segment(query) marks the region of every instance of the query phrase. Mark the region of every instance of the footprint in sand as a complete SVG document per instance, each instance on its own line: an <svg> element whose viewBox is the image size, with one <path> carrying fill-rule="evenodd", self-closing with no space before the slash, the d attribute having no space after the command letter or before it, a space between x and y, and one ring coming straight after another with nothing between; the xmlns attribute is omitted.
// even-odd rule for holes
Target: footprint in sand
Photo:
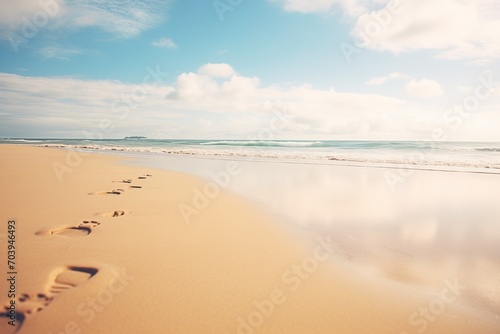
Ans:
<svg viewBox="0 0 500 334"><path fill-rule="evenodd" d="M126 214L126 212L122 210L114 210L116 211L104 212L98 213L97 215L101 217L111 217L113 218L122 216Z"/></svg>
<svg viewBox="0 0 500 334"><path fill-rule="evenodd" d="M122 189L115 189L111 191L110 191L95 192L89 193L89 195L120 195L126 190Z"/></svg>
<svg viewBox="0 0 500 334"><path fill-rule="evenodd" d="M35 234L37 235L61 235L69 237L76 237L85 236L91 233L92 229L100 225L100 223L96 221L84 221L76 226L67 226L59 228L47 230L45 229L40 231Z"/></svg>
<svg viewBox="0 0 500 334"><path fill-rule="evenodd" d="M9 318L0 324L0 329L2 333L14 333L18 332L25 321L31 316L41 311L49 305L59 294L76 287L90 279L99 271L95 268L71 266L60 269L54 273L54 277L48 289L48 293L26 294L21 294L17 299L15 305L16 305L17 319L15 327L7 324L7 321L11 320L8 306L4 306L0 312L0 317Z"/></svg>
<svg viewBox="0 0 500 334"><path fill-rule="evenodd" d="M116 181L112 181L115 183L125 183L129 184L132 183L132 179L122 179L124 180Z"/></svg>
<svg viewBox="0 0 500 334"><path fill-rule="evenodd" d="M143 180L149 178L147 177L152 177L152 175L150 174L146 174L142 176L140 176L137 178Z"/></svg>
<svg viewBox="0 0 500 334"><path fill-rule="evenodd" d="M60 293L75 287L81 284L89 279L95 275L99 271L95 268L83 267L67 267L57 274L52 285L49 290L52 295L56 295Z"/></svg>
<svg viewBox="0 0 500 334"><path fill-rule="evenodd" d="M141 189L142 187L143 186L139 186L133 185L134 186L129 186L129 188L134 189Z"/></svg>

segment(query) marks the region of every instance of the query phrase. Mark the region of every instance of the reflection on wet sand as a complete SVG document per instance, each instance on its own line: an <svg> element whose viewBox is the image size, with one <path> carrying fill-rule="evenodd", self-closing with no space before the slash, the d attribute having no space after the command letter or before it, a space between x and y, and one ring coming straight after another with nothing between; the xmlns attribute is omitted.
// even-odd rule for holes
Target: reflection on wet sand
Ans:
<svg viewBox="0 0 500 334"><path fill-rule="evenodd" d="M489 314L496 321L500 321L500 247L500 209L495 201L500 197L500 175L478 174L448 171L412 171L392 188L387 181L387 173L395 170L365 167L352 167L333 165L240 161L241 173L232 179L228 187L230 191L240 194L261 205L269 211L282 217L305 239L313 239L318 234L329 237L339 248L339 258L362 274L371 276L376 275L436 294L443 288L443 282L455 280L467 288L461 291L458 301ZM228 161L177 157L172 159L148 161L163 167L195 174L209 179L211 173L223 170Z"/></svg>
<svg viewBox="0 0 500 334"><path fill-rule="evenodd" d="M500 315L500 261L500 247L500 211L494 198L500 198L500 177L493 175L484 175L455 172L416 171L394 190L387 184L383 169L309 165L261 164L249 168L232 184L232 188L249 196L277 213L286 217L304 232L315 232L330 236L358 269L370 275L377 274L401 282L431 288L440 288L446 278L456 278L467 288L460 297L469 303Z"/></svg>

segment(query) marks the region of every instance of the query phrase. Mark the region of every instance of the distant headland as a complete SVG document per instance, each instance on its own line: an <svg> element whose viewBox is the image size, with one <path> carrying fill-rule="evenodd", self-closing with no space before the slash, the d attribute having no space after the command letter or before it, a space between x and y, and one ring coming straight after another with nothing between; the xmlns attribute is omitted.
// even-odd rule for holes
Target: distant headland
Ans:
<svg viewBox="0 0 500 334"><path fill-rule="evenodd" d="M141 136L128 136L123 139L128 140L138 140L147 139L147 137Z"/></svg>

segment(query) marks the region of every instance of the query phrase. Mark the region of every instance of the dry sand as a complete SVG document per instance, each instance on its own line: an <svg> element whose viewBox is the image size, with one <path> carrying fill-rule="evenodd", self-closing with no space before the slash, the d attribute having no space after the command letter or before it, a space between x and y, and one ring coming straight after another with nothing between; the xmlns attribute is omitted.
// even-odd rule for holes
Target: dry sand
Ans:
<svg viewBox="0 0 500 334"><path fill-rule="evenodd" d="M205 186L204 181L188 175L148 168L119 165L117 158L98 154L86 155L80 161L63 150L2 145L0 149L0 278L0 305L9 305L7 278L7 221L16 221L16 307L18 314L17 327L8 326L8 317L0 317L0 333L121 333L395 333L499 333L499 324L486 315L456 301L454 290L460 289L451 278L438 293L382 279L363 276L348 266L344 256L336 253L335 245L325 239L306 247L281 225L237 196L222 192L197 214L195 223L187 223L179 211L180 204L192 205L193 190ZM65 164L67 158L71 166L60 182L53 168L55 162Z"/></svg>

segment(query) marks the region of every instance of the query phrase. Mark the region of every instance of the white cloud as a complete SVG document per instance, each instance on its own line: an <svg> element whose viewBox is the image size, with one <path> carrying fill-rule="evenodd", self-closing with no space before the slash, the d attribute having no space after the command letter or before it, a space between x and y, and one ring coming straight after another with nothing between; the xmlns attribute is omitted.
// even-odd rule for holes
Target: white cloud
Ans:
<svg viewBox="0 0 500 334"><path fill-rule="evenodd" d="M500 40L497 33L500 29L500 3L495 0L400 0L396 10L390 11L390 3L384 8L361 15L356 22L353 34L357 40L362 41L363 46L371 49L396 53L421 50L438 50L437 57L447 59L472 59L483 61L500 57Z"/></svg>
<svg viewBox="0 0 500 334"><path fill-rule="evenodd" d="M204 127L208 127L212 126L212 122L209 120L204 119L200 119L199 122L200 125Z"/></svg>
<svg viewBox="0 0 500 334"><path fill-rule="evenodd" d="M133 85L110 81L83 80L68 78L29 77L0 73L0 99L2 103L2 113L0 123L7 127L0 130L0 137L56 137L60 136L83 137L86 131L101 133L110 138L122 137L135 132L149 137L208 138L247 138L269 127L270 119L278 112L280 116L279 130L274 134L276 138L365 139L388 139L429 140L434 129L447 126L444 120L445 110L382 95L339 92L333 89L316 89L308 85L290 86L263 86L258 78L241 76L228 64L208 64L201 67L204 71L183 73L172 84ZM462 126L454 138L451 131L449 139L464 140L498 140L498 129L494 125L500 123L500 115L492 97L492 101L483 101L481 106ZM411 81L408 86L411 93L421 96L434 96L438 90L431 80ZM106 120L112 125L112 130L100 130L101 124ZM232 69L222 76L216 69Z"/></svg>
<svg viewBox="0 0 500 334"><path fill-rule="evenodd" d="M457 88L458 90L458 92L465 94L469 94L473 92L473 87L469 86L464 86L462 85Z"/></svg>
<svg viewBox="0 0 500 334"><path fill-rule="evenodd" d="M33 16L38 13L39 16L50 14L49 17L54 17L62 13L64 6L55 0L40 1L36 0L17 0L15 1L5 0L0 2L0 27L5 30L12 29L16 29L24 24L23 20L33 21Z"/></svg>
<svg viewBox="0 0 500 334"><path fill-rule="evenodd" d="M133 37L148 29L161 23L167 16L172 1L154 0L147 1L135 0L108 0L104 1L92 0L75 0L71 1L49 0L20 0L16 1L0 1L0 27L3 31L2 38L9 39L10 34L17 34L24 38L31 38L40 31L56 28L76 29L88 27L96 27L109 32L118 37L124 38ZM31 34L27 37L25 32L30 25L36 28L37 33Z"/></svg>
<svg viewBox="0 0 500 334"><path fill-rule="evenodd" d="M444 94L442 87L439 83L433 80L423 79L419 81L412 79L406 84L405 88L407 93L415 97L430 98L436 97L440 96Z"/></svg>
<svg viewBox="0 0 500 334"><path fill-rule="evenodd" d="M164 48L177 48L177 44L170 38L162 38L158 40L157 40L152 43L153 46Z"/></svg>
<svg viewBox="0 0 500 334"><path fill-rule="evenodd" d="M500 29L500 2L496 0L268 0L281 5L284 10L291 12L325 14L339 8L351 21L354 27L350 33L359 45L373 50L398 53L422 50L437 50L437 58L448 59L470 59L478 63L483 63L500 57L500 39L497 34Z"/></svg>
<svg viewBox="0 0 500 334"><path fill-rule="evenodd" d="M365 3L368 1L354 0L270 0L270 1L279 3L285 10L290 12L311 13L327 13L332 11L337 6L341 7L344 12L350 16L354 16L366 12L366 9L363 3Z"/></svg>
<svg viewBox="0 0 500 334"><path fill-rule="evenodd" d="M21 136L33 137L38 136L46 137L62 135L83 138L86 132L103 132L107 137L112 137L119 133L126 135L136 126L140 130L146 131L149 127L154 127L176 116L176 112L169 112L164 109L164 96L168 94L172 88L168 86L148 85L131 85L113 81L83 80L70 78L44 77L28 77L11 74L0 73L0 99L4 101L2 109L11 115L1 117L0 123L8 125L8 130ZM101 131L101 122L109 121L114 129ZM143 107L147 112L147 118L142 112Z"/></svg>
<svg viewBox="0 0 500 334"><path fill-rule="evenodd" d="M399 72L392 72L386 76L378 77L371 79L366 82L367 85L381 85L386 82L391 80L404 79L408 79L411 77L407 75Z"/></svg>
<svg viewBox="0 0 500 334"><path fill-rule="evenodd" d="M63 60L67 60L72 56L79 54L81 54L81 51L74 49L63 48L55 46L50 46L52 47L45 47L38 50L37 53L41 55L46 58L53 58Z"/></svg>
<svg viewBox="0 0 500 334"><path fill-rule="evenodd" d="M120 37L133 37L150 28L157 25L163 21L167 15L167 11L170 6L171 1L155 0L146 1L136 0L108 0L104 1L86 0L73 1L73 5L68 6L68 13L66 16L68 24L72 24L79 27L95 26L112 33Z"/></svg>
<svg viewBox="0 0 500 334"><path fill-rule="evenodd" d="M381 85L391 80L403 80L407 81L405 86L406 92L410 95L414 97L428 98L442 96L444 92L441 86L438 82L429 79L415 80L411 76L398 72L393 72L385 76L378 77L371 79L366 82L367 85Z"/></svg>
<svg viewBox="0 0 500 334"><path fill-rule="evenodd" d="M198 73L211 77L224 78L230 77L236 74L236 73L233 68L229 65L224 63L209 63L199 68Z"/></svg>
<svg viewBox="0 0 500 334"><path fill-rule="evenodd" d="M209 109L213 112L222 112L244 110L254 97L257 98L258 87L260 82L258 78L243 77L236 74L231 66L224 64L208 64L201 67L198 73L184 73L178 76L174 89L168 97L173 101L181 101L185 103L189 103L193 108L203 110ZM221 83L220 79L225 79Z"/></svg>

